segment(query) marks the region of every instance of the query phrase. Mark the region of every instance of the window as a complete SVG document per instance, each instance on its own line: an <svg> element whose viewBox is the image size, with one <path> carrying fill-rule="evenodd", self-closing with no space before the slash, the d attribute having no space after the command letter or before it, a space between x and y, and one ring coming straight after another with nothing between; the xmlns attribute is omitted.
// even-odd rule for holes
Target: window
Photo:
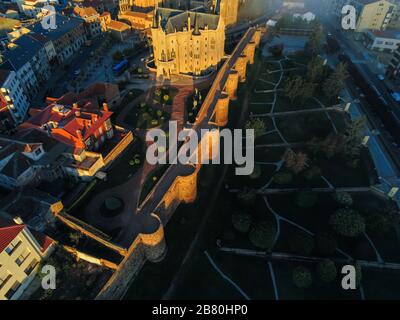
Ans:
<svg viewBox="0 0 400 320"><path fill-rule="evenodd" d="M11 278L12 276L8 271L7 273L1 276L0 279L0 289L2 289L7 283Z"/></svg>
<svg viewBox="0 0 400 320"><path fill-rule="evenodd" d="M26 260L29 256L31 252L27 249L15 260L15 263L19 266L21 266Z"/></svg>
<svg viewBox="0 0 400 320"><path fill-rule="evenodd" d="M12 254L21 244L22 243L21 240L18 240L18 242L14 244L15 243L11 243L5 250L8 255L12 255Z"/></svg>
<svg viewBox="0 0 400 320"><path fill-rule="evenodd" d="M25 274L30 275L35 268L38 264L39 262L35 259L34 258L28 266L27 266L25 270L24 269Z"/></svg>
<svg viewBox="0 0 400 320"><path fill-rule="evenodd" d="M11 299L16 292L19 288L21 284L19 281L15 281L15 283L13 285L5 295L7 299Z"/></svg>

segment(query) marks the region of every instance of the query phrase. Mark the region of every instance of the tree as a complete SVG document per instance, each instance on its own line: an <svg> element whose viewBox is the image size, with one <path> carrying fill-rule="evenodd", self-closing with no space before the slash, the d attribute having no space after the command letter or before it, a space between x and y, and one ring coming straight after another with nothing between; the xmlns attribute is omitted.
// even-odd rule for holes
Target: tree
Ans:
<svg viewBox="0 0 400 320"><path fill-rule="evenodd" d="M315 166L313 166L304 172L304 178L309 181L315 180L320 178L322 176L322 172L320 168Z"/></svg>
<svg viewBox="0 0 400 320"><path fill-rule="evenodd" d="M112 58L113 56L113 60L118 61L122 60L124 57L123 53L121 51L117 51L113 54Z"/></svg>
<svg viewBox="0 0 400 320"><path fill-rule="evenodd" d="M252 118L246 122L245 128L248 129L253 129L254 131L255 137L258 137L262 135L266 132L266 125L264 121L260 118Z"/></svg>
<svg viewBox="0 0 400 320"><path fill-rule="evenodd" d="M335 232L336 232L340 235L348 237L358 237L361 233L365 232L366 227L364 218L356 211L352 209L348 208L344 208L338 210L330 216L329 223Z"/></svg>
<svg viewBox="0 0 400 320"><path fill-rule="evenodd" d="M331 260L327 259L318 263L316 268L318 276L320 280L326 283L329 283L335 280L337 275L337 269L334 262Z"/></svg>
<svg viewBox="0 0 400 320"><path fill-rule="evenodd" d="M310 192L301 192L297 194L295 200L296 205L302 208L309 208L313 207L316 203L318 199L316 195L314 193Z"/></svg>
<svg viewBox="0 0 400 320"><path fill-rule="evenodd" d="M273 178L273 181L279 185L287 185L291 183L293 179L291 172L287 171L283 171L275 174Z"/></svg>
<svg viewBox="0 0 400 320"><path fill-rule="evenodd" d="M293 270L292 279L296 287L301 288L307 288L311 286L313 281L311 271L307 268L302 266L298 266L300 267L297 267Z"/></svg>
<svg viewBox="0 0 400 320"><path fill-rule="evenodd" d="M323 91L326 96L331 100L332 100L336 99L345 85L345 81L348 77L349 75L347 71L347 65L343 62L339 63L334 71L325 81L323 84Z"/></svg>
<svg viewBox="0 0 400 320"><path fill-rule="evenodd" d="M255 247L266 250L271 250L274 243L275 238L276 234L276 228L271 222L267 221L263 221L258 225L252 228L252 229L249 234L249 238L251 242Z"/></svg>
<svg viewBox="0 0 400 320"><path fill-rule="evenodd" d="M314 240L310 235L301 233L295 233L289 237L289 241L288 242L290 250L295 253L300 255L304 255L306 256L310 255L313 250L315 246Z"/></svg>
<svg viewBox="0 0 400 320"><path fill-rule="evenodd" d="M333 194L334 199L340 204L346 206L350 206L353 204L353 200L351 195L347 192L337 192Z"/></svg>
<svg viewBox="0 0 400 320"><path fill-rule="evenodd" d="M334 238L332 234L325 232L324 233L320 233L316 235L315 241L316 243L316 247L319 253L326 256L330 256L334 254L336 250L337 246L337 242L335 238Z"/></svg>
<svg viewBox="0 0 400 320"><path fill-rule="evenodd" d="M345 139L342 134L332 133L322 139L314 138L308 143L308 147L311 149L314 154L322 153L329 159L333 157L338 154L342 153L344 149Z"/></svg>
<svg viewBox="0 0 400 320"><path fill-rule="evenodd" d="M269 52L276 58L282 57L284 49L284 44L276 44L278 45L270 46L269 48Z"/></svg>
<svg viewBox="0 0 400 320"><path fill-rule="evenodd" d="M370 212L366 215L366 223L368 230L378 235L383 236L387 235L393 227L394 228L399 222L399 218L398 211L394 208L389 206L380 210L374 210Z"/></svg>
<svg viewBox="0 0 400 320"><path fill-rule="evenodd" d="M308 63L307 68L307 78L312 82L316 82L320 80L324 72L324 63L322 59L317 57L318 58L314 58Z"/></svg>
<svg viewBox="0 0 400 320"><path fill-rule="evenodd" d="M283 159L282 159L285 163L286 167L292 171L296 174L302 172L305 168L308 160L308 156L304 153L300 152L296 153L292 150L291 149L287 149L283 156Z"/></svg>
<svg viewBox="0 0 400 320"><path fill-rule="evenodd" d="M244 213L237 213L232 215L232 223L235 229L239 232L243 233L247 233L248 232L253 221L252 216L248 214Z"/></svg>
<svg viewBox="0 0 400 320"><path fill-rule="evenodd" d="M79 241L83 238L83 235L81 233L77 232L72 232L70 233L69 234L69 238L71 242L75 245L78 245Z"/></svg>
<svg viewBox="0 0 400 320"><path fill-rule="evenodd" d="M315 89L315 85L300 76L296 75L291 77L287 79L284 85L284 94L292 103L299 98L301 104L305 102L305 101L313 96Z"/></svg>
<svg viewBox="0 0 400 320"><path fill-rule="evenodd" d="M344 135L344 153L348 158L352 159L360 154L360 152L364 135L365 125L365 121L366 121L364 117L355 120L347 125Z"/></svg>
<svg viewBox="0 0 400 320"><path fill-rule="evenodd" d="M240 203L245 206L251 206L255 204L256 196L256 191L255 189L251 189L247 187L244 187L244 189L240 191L237 195L237 197Z"/></svg>
<svg viewBox="0 0 400 320"><path fill-rule="evenodd" d="M318 55L321 50L322 46L322 44L323 30L321 26L317 26L314 30L310 37L305 46L305 50L311 55L314 56Z"/></svg>

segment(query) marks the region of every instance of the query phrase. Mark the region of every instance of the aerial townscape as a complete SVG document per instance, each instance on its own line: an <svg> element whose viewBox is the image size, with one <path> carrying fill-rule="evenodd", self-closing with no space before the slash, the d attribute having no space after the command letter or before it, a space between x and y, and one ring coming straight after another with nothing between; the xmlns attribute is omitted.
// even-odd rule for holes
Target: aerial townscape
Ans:
<svg viewBox="0 0 400 320"><path fill-rule="evenodd" d="M0 0L0 300L353 300L400 299L400 0Z"/></svg>

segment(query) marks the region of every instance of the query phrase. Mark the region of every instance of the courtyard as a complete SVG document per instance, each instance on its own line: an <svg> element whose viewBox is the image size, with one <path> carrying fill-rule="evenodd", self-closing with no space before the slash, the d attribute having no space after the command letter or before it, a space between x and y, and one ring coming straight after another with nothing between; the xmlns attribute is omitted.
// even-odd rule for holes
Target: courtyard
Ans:
<svg viewBox="0 0 400 320"><path fill-rule="evenodd" d="M377 183L377 174L368 149L362 146L352 158L340 153L328 156L322 152L315 152L312 141L327 139L345 133L353 126L350 116L336 101L329 101L319 89L305 101L295 100L291 103L283 92L288 77L304 74L308 68L304 54L297 54L288 56L264 58L260 75L251 95L249 120L256 129L261 126L262 130L257 136L255 149L256 165L254 173L247 177L234 176L234 168L225 180L225 189L220 193L213 213L208 220L202 248L191 263L189 270L172 297L179 299L248 299L391 299L399 297L396 288L400 283L400 272L396 268L368 267L366 261L378 265L400 262L400 256L396 249L399 244L397 224L389 218L394 207L392 201L375 190L373 186ZM350 236L332 223L333 217L339 212L349 216L355 212L362 222L359 230ZM359 285L356 290L345 291L341 287L341 267L345 264L351 264L357 267ZM300 173L294 171L288 167L288 155L306 155L306 160ZM380 280L382 291L373 289ZM312 261L298 257L312 257L317 259ZM259 127L255 123L261 119L264 124ZM330 270L331 278L326 280L326 274Z"/></svg>

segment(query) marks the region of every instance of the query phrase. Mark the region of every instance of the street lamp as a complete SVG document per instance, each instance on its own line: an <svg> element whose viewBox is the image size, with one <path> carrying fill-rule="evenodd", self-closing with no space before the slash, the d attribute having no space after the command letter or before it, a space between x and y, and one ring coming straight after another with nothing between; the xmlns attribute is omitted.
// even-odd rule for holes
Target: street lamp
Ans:
<svg viewBox="0 0 400 320"><path fill-rule="evenodd" d="M398 188L400 187L393 186L391 182L390 182L386 179L380 176L379 175L378 179L383 182L390 187L390 191L387 194L388 197L392 199L394 199L394 198L400 189Z"/></svg>

